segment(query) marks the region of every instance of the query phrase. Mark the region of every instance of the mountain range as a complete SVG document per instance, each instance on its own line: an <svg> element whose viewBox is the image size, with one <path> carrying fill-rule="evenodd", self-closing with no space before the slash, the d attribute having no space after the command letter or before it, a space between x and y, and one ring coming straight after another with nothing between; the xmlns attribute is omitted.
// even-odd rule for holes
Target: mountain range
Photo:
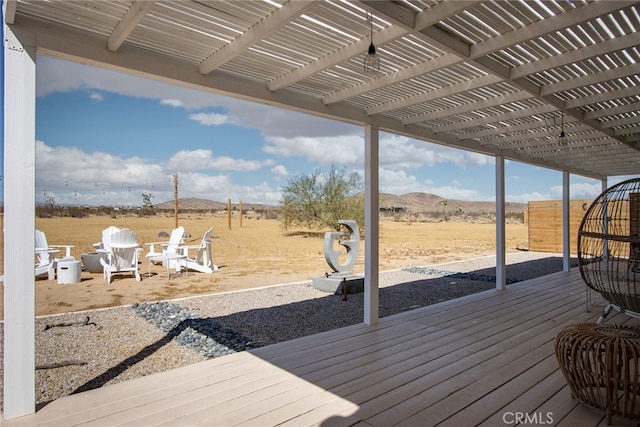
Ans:
<svg viewBox="0 0 640 427"><path fill-rule="evenodd" d="M385 193L380 193L380 207L390 209L401 209L414 213L442 211L446 199L446 209L450 212L454 212L459 209L467 213L490 213L495 212L495 203L488 201L464 201L444 198L430 193L415 192L402 195L396 195ZM180 210L222 210L227 208L227 203L197 198L183 198L178 201ZM527 207L526 203L507 202L505 208L505 213L520 213L525 211ZM267 210L276 208L276 206L252 203L242 203L242 211L257 210ZM157 210L174 210L174 200L154 205ZM239 207L239 203L232 201L231 205L234 210Z"/></svg>

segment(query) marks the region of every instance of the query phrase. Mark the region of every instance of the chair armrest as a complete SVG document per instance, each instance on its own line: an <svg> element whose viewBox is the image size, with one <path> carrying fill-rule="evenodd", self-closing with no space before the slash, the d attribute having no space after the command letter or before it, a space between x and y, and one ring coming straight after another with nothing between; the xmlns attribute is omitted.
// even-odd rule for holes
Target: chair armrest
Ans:
<svg viewBox="0 0 640 427"><path fill-rule="evenodd" d="M198 249L202 246L200 245L180 245L176 247L179 249Z"/></svg>
<svg viewBox="0 0 640 427"><path fill-rule="evenodd" d="M75 247L75 245L50 245L50 247L55 248L65 248L66 250L65 256L67 257L71 257L71 249Z"/></svg>
<svg viewBox="0 0 640 427"><path fill-rule="evenodd" d="M61 251L59 249L45 248L35 248L35 253L47 253L51 254L56 253Z"/></svg>
<svg viewBox="0 0 640 427"><path fill-rule="evenodd" d="M157 244L161 245L163 244L167 244L170 242L166 241L162 241L160 242L153 242L145 243L146 246L152 246Z"/></svg>
<svg viewBox="0 0 640 427"><path fill-rule="evenodd" d="M158 242L150 242L145 244L148 248L149 253L152 254L158 254L162 252L156 252L155 247L155 245L159 245L164 249L170 243L166 241L160 241Z"/></svg>
<svg viewBox="0 0 640 427"><path fill-rule="evenodd" d="M180 245L176 247L176 252L182 253L184 255L188 257L189 250L197 250L201 248L201 246L199 245Z"/></svg>

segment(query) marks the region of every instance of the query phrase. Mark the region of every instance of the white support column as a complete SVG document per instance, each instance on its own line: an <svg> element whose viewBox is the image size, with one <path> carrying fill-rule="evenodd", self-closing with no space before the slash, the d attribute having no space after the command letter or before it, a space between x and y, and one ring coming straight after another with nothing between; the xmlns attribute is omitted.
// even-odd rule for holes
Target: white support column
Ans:
<svg viewBox="0 0 640 427"><path fill-rule="evenodd" d="M378 323L379 317L379 133L378 128L372 125L365 125L365 132L365 257L365 278L364 301L364 324L371 325Z"/></svg>
<svg viewBox="0 0 640 427"><path fill-rule="evenodd" d="M563 197L562 201L563 219L563 272L570 272L571 245L570 242L570 173L567 171L563 171Z"/></svg>
<svg viewBox="0 0 640 427"><path fill-rule="evenodd" d="M4 410L4 418L8 420L35 412L35 288L34 265L35 189L35 136L36 62L34 37L29 34L14 34L10 27L3 24L4 34L4 183L5 208L4 213Z"/></svg>
<svg viewBox="0 0 640 427"><path fill-rule="evenodd" d="M505 231L506 227L505 216L505 162L502 156L495 157L496 167L496 175L495 179L496 183L496 289L501 290L506 289L506 244Z"/></svg>

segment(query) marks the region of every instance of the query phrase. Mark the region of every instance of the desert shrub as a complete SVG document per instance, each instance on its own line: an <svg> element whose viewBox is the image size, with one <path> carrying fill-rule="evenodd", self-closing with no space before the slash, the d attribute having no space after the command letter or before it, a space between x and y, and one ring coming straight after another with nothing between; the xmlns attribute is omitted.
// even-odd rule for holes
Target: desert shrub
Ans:
<svg viewBox="0 0 640 427"><path fill-rule="evenodd" d="M318 171L289 180L287 185L283 190L284 203L282 209L282 220L285 230L290 226L301 226L311 229L320 229L329 227L335 230L341 230L340 220L354 220L358 224L361 234L364 230L364 199L360 175L355 172L349 172L345 169L337 169L333 167L329 172L322 172Z"/></svg>

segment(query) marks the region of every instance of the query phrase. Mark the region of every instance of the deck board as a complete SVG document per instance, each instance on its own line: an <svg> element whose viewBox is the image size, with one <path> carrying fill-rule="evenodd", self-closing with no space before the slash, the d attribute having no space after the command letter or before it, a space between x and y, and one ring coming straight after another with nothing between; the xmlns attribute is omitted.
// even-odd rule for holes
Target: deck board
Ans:
<svg viewBox="0 0 640 427"><path fill-rule="evenodd" d="M360 324L232 355L58 399L32 415L4 422L4 426L116 426L177 425L256 426L351 426L428 425L432 426L503 425L510 414L525 413L541 418L549 416L557 426L605 426L605 416L573 399L555 360L554 343L556 334L567 324L596 321L599 309L587 313L585 287L577 271L568 273L559 273L511 285L504 291L491 290L380 319L378 324L371 326ZM640 320L613 313L610 322L640 325ZM636 425L614 417L613 426Z"/></svg>

